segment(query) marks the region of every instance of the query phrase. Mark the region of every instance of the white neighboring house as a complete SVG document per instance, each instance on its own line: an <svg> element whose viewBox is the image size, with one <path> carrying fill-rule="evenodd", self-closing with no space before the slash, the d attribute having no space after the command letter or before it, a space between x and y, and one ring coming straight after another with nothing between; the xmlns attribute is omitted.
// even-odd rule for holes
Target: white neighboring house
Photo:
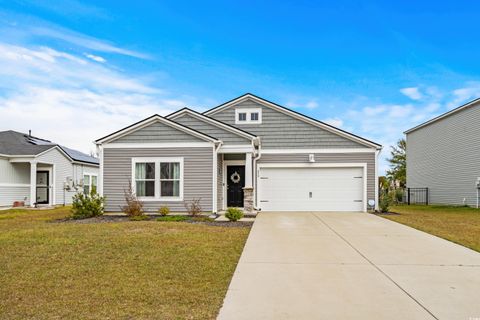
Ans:
<svg viewBox="0 0 480 320"><path fill-rule="evenodd" d="M75 193L82 190L89 192L92 188L96 188L99 168L99 160L78 151L67 148L50 141L31 136L31 135L9 130L0 132L0 207L11 207L16 202L22 202L27 206L43 205L48 206L70 204Z"/></svg>

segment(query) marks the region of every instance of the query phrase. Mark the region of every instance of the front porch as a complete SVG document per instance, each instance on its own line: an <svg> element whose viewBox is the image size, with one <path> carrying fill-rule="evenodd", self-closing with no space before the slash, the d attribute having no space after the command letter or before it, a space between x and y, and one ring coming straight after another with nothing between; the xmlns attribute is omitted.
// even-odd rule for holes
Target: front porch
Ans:
<svg viewBox="0 0 480 320"><path fill-rule="evenodd" d="M220 150L218 156L217 180L218 184L217 197L217 207L219 212L223 212L229 207L237 207L242 209L248 215L256 214L255 205L254 178L254 156L253 152L228 152L228 150Z"/></svg>

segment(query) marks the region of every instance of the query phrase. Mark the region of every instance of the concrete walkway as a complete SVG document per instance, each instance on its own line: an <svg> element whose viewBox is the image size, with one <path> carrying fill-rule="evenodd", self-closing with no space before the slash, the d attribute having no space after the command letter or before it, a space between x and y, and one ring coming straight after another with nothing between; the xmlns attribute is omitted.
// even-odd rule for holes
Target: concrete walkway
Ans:
<svg viewBox="0 0 480 320"><path fill-rule="evenodd" d="M453 319L480 320L480 253L391 221L367 213L271 213L263 212L257 217L228 290L219 319L407 319Z"/></svg>

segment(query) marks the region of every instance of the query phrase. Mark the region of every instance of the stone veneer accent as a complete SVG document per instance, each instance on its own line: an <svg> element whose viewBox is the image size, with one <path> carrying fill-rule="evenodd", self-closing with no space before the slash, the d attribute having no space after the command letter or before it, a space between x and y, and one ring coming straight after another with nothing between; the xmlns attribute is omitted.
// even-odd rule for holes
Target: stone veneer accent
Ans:
<svg viewBox="0 0 480 320"><path fill-rule="evenodd" d="M244 194L244 213L247 214L251 214L255 213L254 207L253 194L253 188L248 187L244 187L246 188L243 188Z"/></svg>

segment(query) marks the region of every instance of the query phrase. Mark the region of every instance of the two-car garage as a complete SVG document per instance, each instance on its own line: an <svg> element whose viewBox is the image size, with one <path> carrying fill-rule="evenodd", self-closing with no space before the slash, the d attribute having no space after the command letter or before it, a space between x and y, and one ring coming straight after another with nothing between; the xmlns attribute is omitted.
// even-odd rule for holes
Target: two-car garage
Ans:
<svg viewBox="0 0 480 320"><path fill-rule="evenodd" d="M366 167L362 165L346 165L338 166L299 164L300 165L291 164L283 166L276 164L265 164L259 167L257 179L258 195L258 204L262 211L366 211Z"/></svg>

